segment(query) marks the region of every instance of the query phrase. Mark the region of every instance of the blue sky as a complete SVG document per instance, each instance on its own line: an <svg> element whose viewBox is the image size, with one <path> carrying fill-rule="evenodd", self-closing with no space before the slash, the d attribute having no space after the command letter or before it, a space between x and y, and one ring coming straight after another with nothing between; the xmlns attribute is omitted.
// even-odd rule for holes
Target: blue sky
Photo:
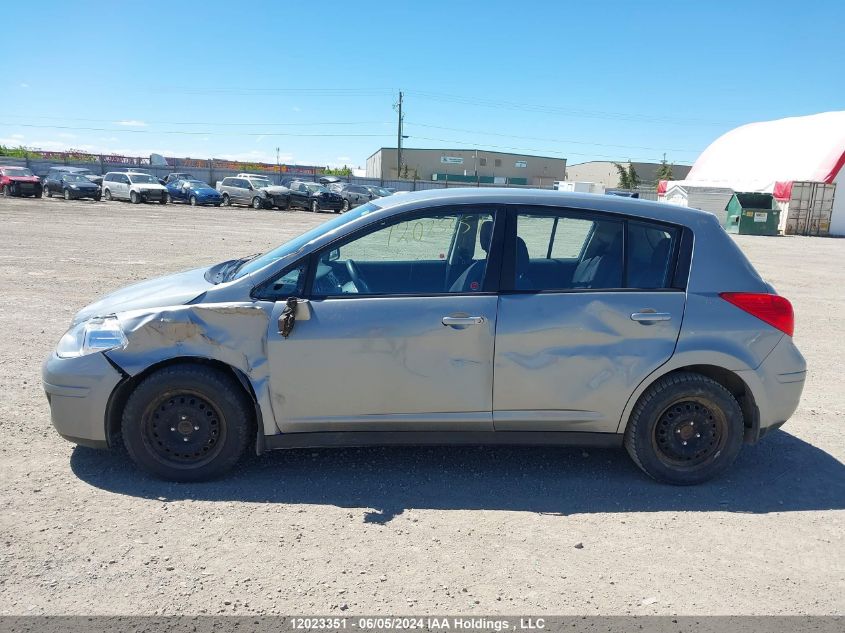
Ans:
<svg viewBox="0 0 845 633"><path fill-rule="evenodd" d="M658 160L665 154L671 162L690 163L718 135L742 123L845 108L845 47L842 43L845 3L834 1L803 2L632 2L480 2L247 2L158 2L41 1L37 6L19 1L3 7L4 34L0 43L4 83L0 96L0 143L51 149L72 148L139 155L156 152L179 157L214 157L275 162L277 146L283 163L362 166L375 149L396 144L396 114L393 108L399 89L404 90L406 147L476 147L566 157L570 163L607 159Z"/></svg>

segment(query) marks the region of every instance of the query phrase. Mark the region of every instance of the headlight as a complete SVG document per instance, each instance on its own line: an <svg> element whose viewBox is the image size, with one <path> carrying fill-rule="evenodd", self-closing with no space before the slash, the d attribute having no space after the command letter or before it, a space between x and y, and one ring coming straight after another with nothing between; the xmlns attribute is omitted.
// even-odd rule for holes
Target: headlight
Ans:
<svg viewBox="0 0 845 633"><path fill-rule="evenodd" d="M78 189L78 186L73 184L69 184L70 188L74 189Z"/></svg>
<svg viewBox="0 0 845 633"><path fill-rule="evenodd" d="M58 343L56 350L57 355L62 358L72 358L126 346L127 340L117 318L113 316L106 317L96 317L71 327Z"/></svg>

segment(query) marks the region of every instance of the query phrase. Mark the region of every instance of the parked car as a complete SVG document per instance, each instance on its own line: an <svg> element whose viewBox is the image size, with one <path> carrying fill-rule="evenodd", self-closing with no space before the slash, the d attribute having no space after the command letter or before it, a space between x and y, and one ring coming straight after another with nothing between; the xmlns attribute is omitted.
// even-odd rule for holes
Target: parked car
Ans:
<svg viewBox="0 0 845 633"><path fill-rule="evenodd" d="M101 187L85 176L79 173L73 168L51 167L43 182L42 190L44 197L51 197L55 195L61 195L67 200L73 199L90 198L98 202L101 197Z"/></svg>
<svg viewBox="0 0 845 633"><path fill-rule="evenodd" d="M126 287L79 311L42 370L55 429L70 441L99 448L123 442L131 458L142 468L167 480L194 481L220 475L249 450L366 444L565 444L625 447L637 465L654 479L675 484L698 484L727 470L746 441L752 443L784 424L799 405L807 367L792 338L794 320L791 304L762 279L711 213L626 198L537 190L455 188L380 198L337 217L262 255L231 260Z"/></svg>
<svg viewBox="0 0 845 633"><path fill-rule="evenodd" d="M34 175L30 169L24 167L10 166L4 166L0 165L0 190L4 197L18 196L21 197L40 197L42 194L42 185L38 177Z"/></svg>
<svg viewBox="0 0 845 633"><path fill-rule="evenodd" d="M98 175L89 168L65 166L51 166L47 176L48 178L52 172L72 173L83 176L99 186L102 182L102 175Z"/></svg>
<svg viewBox="0 0 845 633"><path fill-rule="evenodd" d="M105 200L128 200L133 203L150 202L158 201L161 205L167 203L167 190L156 177L150 174L141 172L122 172L112 171L103 176L102 195Z"/></svg>
<svg viewBox="0 0 845 633"><path fill-rule="evenodd" d="M221 206L223 200L221 194L207 183L194 179L182 179L169 182L166 186L168 198L168 202L183 202L188 203L192 206L203 205L208 205Z"/></svg>
<svg viewBox="0 0 845 633"><path fill-rule="evenodd" d="M339 194L331 192L329 190L315 182L299 181L293 181L290 185L290 206L303 208L310 211L315 212L322 210L331 210L337 212L341 211L344 206L344 199Z"/></svg>
<svg viewBox="0 0 845 633"><path fill-rule="evenodd" d="M169 173L164 180L165 185L169 184L178 180L196 180L191 174L187 173L177 173Z"/></svg>
<svg viewBox="0 0 845 633"><path fill-rule="evenodd" d="M343 182L339 182L328 185L328 190L341 196L343 200L341 209L340 210L344 212L350 209L370 201L377 196L368 187L361 185Z"/></svg>
<svg viewBox="0 0 845 633"><path fill-rule="evenodd" d="M363 185L372 192L375 197L383 197L391 195L396 192L390 189L374 185Z"/></svg>
<svg viewBox="0 0 845 633"><path fill-rule="evenodd" d="M286 187L273 185L269 179L263 176L243 174L237 176L224 178L216 187L222 196L222 203L227 206L235 204L250 206L256 209L268 209L272 208L285 209L289 208L291 199L290 192Z"/></svg>

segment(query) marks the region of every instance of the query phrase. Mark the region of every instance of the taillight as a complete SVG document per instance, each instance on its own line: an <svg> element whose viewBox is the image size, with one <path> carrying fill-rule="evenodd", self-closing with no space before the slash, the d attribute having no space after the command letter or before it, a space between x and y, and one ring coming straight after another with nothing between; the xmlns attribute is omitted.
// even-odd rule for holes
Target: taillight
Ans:
<svg viewBox="0 0 845 633"><path fill-rule="evenodd" d="M785 298L777 295L762 293L730 292L719 293L721 298L774 327L792 337L794 330L794 315L791 303Z"/></svg>

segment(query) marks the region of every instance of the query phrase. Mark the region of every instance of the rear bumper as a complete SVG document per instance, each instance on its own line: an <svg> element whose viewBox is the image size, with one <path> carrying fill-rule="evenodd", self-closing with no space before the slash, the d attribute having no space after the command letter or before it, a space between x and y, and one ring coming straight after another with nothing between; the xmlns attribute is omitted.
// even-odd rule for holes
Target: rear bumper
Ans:
<svg viewBox="0 0 845 633"><path fill-rule="evenodd" d="M103 354L97 353L77 358L61 359L53 353L42 365L43 384L50 407L52 424L63 438L78 444L96 448L106 448L108 444L105 425L105 414L110 396L123 376L108 362Z"/></svg>
<svg viewBox="0 0 845 633"><path fill-rule="evenodd" d="M752 392L758 413L758 421L746 436L746 441L753 443L767 434L783 425L793 414L798 407L805 383L807 372L806 362L789 336L784 336L757 369L737 372Z"/></svg>

